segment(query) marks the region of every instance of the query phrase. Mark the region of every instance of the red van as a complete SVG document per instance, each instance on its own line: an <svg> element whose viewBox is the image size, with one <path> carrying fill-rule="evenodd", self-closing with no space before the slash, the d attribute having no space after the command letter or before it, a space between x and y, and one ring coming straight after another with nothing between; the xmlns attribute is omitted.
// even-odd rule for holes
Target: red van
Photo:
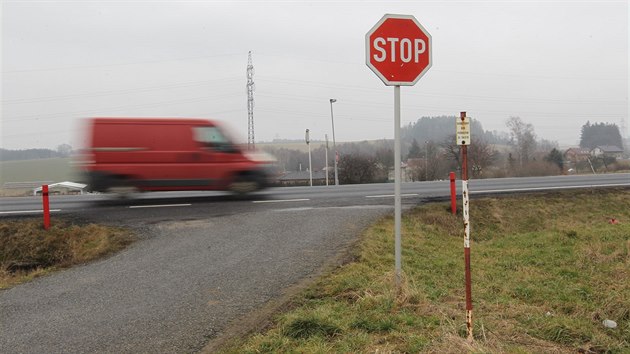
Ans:
<svg viewBox="0 0 630 354"><path fill-rule="evenodd" d="M88 123L88 146L81 162L90 190L103 192L124 190L131 188L141 191L225 190L229 190L239 194L249 193L267 187L274 177L275 161L269 154L244 151L233 143L219 123L212 120L172 118L91 118Z"/></svg>

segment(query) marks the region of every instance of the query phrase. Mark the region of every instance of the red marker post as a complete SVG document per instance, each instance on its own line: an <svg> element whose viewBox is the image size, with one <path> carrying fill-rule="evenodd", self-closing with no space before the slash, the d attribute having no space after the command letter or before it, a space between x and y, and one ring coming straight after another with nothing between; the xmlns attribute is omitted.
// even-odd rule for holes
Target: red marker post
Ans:
<svg viewBox="0 0 630 354"><path fill-rule="evenodd" d="M455 180L456 180L454 172L450 172L449 176L450 178L450 182L451 202L451 206L452 214L455 215L457 206L456 199L456 189Z"/></svg>
<svg viewBox="0 0 630 354"><path fill-rule="evenodd" d="M49 197L49 192L48 185L42 185L43 208L44 220L44 230L48 230L50 226L50 218Z"/></svg>

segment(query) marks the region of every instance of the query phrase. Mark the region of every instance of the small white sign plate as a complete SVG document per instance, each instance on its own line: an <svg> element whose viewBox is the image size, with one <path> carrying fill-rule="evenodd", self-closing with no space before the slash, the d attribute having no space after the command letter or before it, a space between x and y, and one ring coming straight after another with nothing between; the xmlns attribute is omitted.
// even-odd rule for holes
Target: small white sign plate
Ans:
<svg viewBox="0 0 630 354"><path fill-rule="evenodd" d="M470 125L470 118L465 116L464 120L457 118L456 125L456 137L457 145L470 145L471 138Z"/></svg>

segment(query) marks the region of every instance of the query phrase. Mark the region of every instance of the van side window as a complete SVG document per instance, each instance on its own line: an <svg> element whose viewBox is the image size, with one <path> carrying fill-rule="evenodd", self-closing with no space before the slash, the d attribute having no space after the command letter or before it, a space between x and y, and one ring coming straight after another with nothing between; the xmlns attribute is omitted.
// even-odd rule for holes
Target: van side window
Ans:
<svg viewBox="0 0 630 354"><path fill-rule="evenodd" d="M231 145L230 142L222 133L217 127L207 126L205 127L194 127L194 136L195 140L199 142L203 145L207 147L211 147L219 150L223 150L227 147Z"/></svg>

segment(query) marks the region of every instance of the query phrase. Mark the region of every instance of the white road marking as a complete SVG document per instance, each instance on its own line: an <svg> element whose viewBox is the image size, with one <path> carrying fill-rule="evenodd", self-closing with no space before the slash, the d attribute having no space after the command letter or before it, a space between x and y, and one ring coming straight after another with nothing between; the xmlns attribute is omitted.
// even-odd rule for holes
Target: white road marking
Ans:
<svg viewBox="0 0 630 354"><path fill-rule="evenodd" d="M309 199L287 199L285 200L266 200L254 201L251 203L275 203L290 202L309 201L311 200Z"/></svg>
<svg viewBox="0 0 630 354"><path fill-rule="evenodd" d="M191 204L165 204L163 205L145 205L131 206L127 207L131 209L142 208L154 208L173 207L178 207L191 206Z"/></svg>
<svg viewBox="0 0 630 354"><path fill-rule="evenodd" d="M0 212L0 214L18 214L37 213L43 213L43 210L26 210L22 211L10 211ZM60 209L53 209L49 211L52 212L58 212L62 210Z"/></svg>
<svg viewBox="0 0 630 354"><path fill-rule="evenodd" d="M382 195L366 196L366 198L380 198L395 197L395 195L391 194L393 195ZM419 194L413 193L411 194L401 194L401 197L406 197L419 196Z"/></svg>

